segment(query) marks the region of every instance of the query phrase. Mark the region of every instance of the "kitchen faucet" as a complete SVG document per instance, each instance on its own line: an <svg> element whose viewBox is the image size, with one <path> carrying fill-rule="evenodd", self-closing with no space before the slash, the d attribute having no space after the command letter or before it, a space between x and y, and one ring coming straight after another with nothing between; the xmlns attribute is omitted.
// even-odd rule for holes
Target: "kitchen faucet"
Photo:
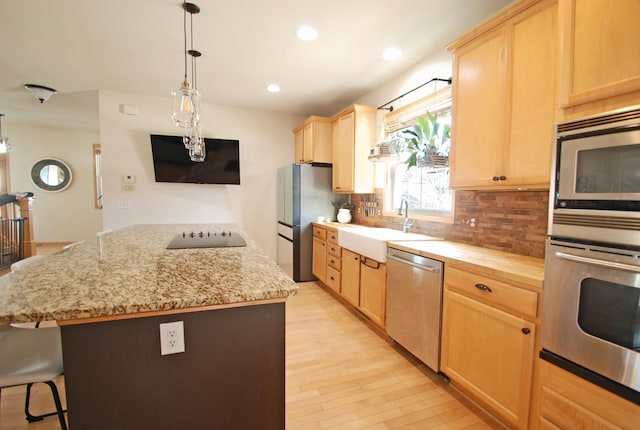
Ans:
<svg viewBox="0 0 640 430"><path fill-rule="evenodd" d="M407 233L409 229L415 222L408 219L408 208L409 210L408 202L406 199L402 199L398 213L398 215L403 215L403 204L405 207L404 212L404 216L403 227L402 229L403 233Z"/></svg>

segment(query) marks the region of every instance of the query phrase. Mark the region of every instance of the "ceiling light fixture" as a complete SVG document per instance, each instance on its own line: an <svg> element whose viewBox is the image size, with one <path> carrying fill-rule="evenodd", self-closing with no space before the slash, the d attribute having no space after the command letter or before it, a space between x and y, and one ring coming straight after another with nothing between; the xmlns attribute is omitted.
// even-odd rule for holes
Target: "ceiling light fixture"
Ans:
<svg viewBox="0 0 640 430"><path fill-rule="evenodd" d="M389 47L384 50L382 55L385 60L390 61L394 61L399 59L402 55L402 53L398 48L394 47Z"/></svg>
<svg viewBox="0 0 640 430"><path fill-rule="evenodd" d="M39 100L41 104L48 100L51 96L57 94L57 90L52 88L40 85L34 84L25 84L23 87L33 93L34 96Z"/></svg>
<svg viewBox="0 0 640 430"><path fill-rule="evenodd" d="M201 56L201 52L193 49L193 15L199 13L200 9L197 5L183 1L182 7L183 11L184 57L184 79L179 89L172 91L172 117L178 127L186 129L183 139L186 148L188 149L191 160L200 162L204 161L206 154L204 140L201 133L200 112L200 94L197 89L196 77L197 79L196 62L197 58ZM187 12L190 16L190 22L189 26L190 36L190 49L187 48ZM191 78L193 87L188 80L188 55L191 56Z"/></svg>
<svg viewBox="0 0 640 430"><path fill-rule="evenodd" d="M280 92L281 89L279 85L275 84L270 84L269 86L268 84L267 91L268 91L272 93L276 93Z"/></svg>
<svg viewBox="0 0 640 430"><path fill-rule="evenodd" d="M0 153L5 153L11 150L13 146L9 143L9 139L7 138L2 137L2 131L1 120L3 116L6 116L4 114L0 113Z"/></svg>
<svg viewBox="0 0 640 430"><path fill-rule="evenodd" d="M318 31L312 27L307 25L303 25L297 29L296 34L299 39L305 41L310 41L315 40L318 36Z"/></svg>

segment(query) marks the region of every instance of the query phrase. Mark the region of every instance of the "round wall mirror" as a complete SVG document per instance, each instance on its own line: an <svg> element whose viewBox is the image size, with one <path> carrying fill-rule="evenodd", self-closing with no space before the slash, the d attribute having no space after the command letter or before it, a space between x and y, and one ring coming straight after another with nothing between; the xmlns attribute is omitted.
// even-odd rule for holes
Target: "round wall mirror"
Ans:
<svg viewBox="0 0 640 430"><path fill-rule="evenodd" d="M45 191L54 192L62 191L70 185L72 177L71 170L67 164L60 160L50 158L38 161L31 167L31 178L34 184Z"/></svg>

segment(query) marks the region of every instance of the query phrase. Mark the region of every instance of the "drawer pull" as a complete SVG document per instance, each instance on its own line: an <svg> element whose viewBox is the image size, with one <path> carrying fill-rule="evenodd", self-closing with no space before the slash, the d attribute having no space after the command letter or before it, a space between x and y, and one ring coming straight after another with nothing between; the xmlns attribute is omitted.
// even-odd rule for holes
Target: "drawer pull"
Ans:
<svg viewBox="0 0 640 430"><path fill-rule="evenodd" d="M332 276L330 276L330 280L335 281L335 278Z"/></svg>
<svg viewBox="0 0 640 430"><path fill-rule="evenodd" d="M530 334L531 330L530 329L525 327L526 328L522 328L522 333L526 335Z"/></svg>
<svg viewBox="0 0 640 430"><path fill-rule="evenodd" d="M485 284L477 283L479 284L475 284L475 287L480 290L487 292L492 292L492 289L486 285Z"/></svg>
<svg viewBox="0 0 640 430"><path fill-rule="evenodd" d="M333 259L329 261L333 264L335 264L335 260L334 261Z"/></svg>

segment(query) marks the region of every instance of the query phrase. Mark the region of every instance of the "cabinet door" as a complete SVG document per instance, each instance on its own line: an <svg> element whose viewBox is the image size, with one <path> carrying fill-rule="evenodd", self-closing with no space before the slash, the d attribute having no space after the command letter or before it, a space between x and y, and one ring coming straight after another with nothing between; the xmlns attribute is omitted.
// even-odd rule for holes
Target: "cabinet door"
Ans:
<svg viewBox="0 0 640 430"><path fill-rule="evenodd" d="M326 241L321 239L317 237L313 237L313 246L312 252L313 256L312 263L312 274L324 283L326 280L327 254L327 250Z"/></svg>
<svg viewBox="0 0 640 430"><path fill-rule="evenodd" d="M562 43L562 78L561 85L562 97L561 102L563 107L568 107L609 98L640 90L640 3L636 0L560 0Z"/></svg>
<svg viewBox="0 0 640 430"><path fill-rule="evenodd" d="M510 127L507 141L508 147L504 150L506 184L516 187L549 188L553 133L553 124L556 120L557 104L556 86L557 44L557 4L554 0L542 2L516 17L510 27L511 55L510 62L511 92L509 98Z"/></svg>
<svg viewBox="0 0 640 430"><path fill-rule="evenodd" d="M355 130L355 111L350 113L340 116L334 124L335 128L333 146L333 192L346 193L353 191L354 175L354 152Z"/></svg>
<svg viewBox="0 0 640 430"><path fill-rule="evenodd" d="M500 29L484 36L480 39L456 50L454 64L452 133L451 140L451 188L468 188L495 186L494 176L499 176L502 168L501 154L505 137L504 101L505 81L504 52L505 40L504 31Z"/></svg>
<svg viewBox="0 0 640 430"><path fill-rule="evenodd" d="M303 137L303 158L304 162L309 162L313 161L314 151L314 123L309 123L304 127L302 131Z"/></svg>
<svg viewBox="0 0 640 430"><path fill-rule="evenodd" d="M453 382L480 400L486 406L515 428L522 429L527 427L534 352L535 324L449 290L445 290L444 302L442 342L442 371L450 377Z"/></svg>
<svg viewBox="0 0 640 430"><path fill-rule="evenodd" d="M294 135L295 143L295 156L294 163L304 163L304 147L303 149L304 143L304 129L300 129L295 131Z"/></svg>
<svg viewBox="0 0 640 430"><path fill-rule="evenodd" d="M375 323L382 327L385 327L385 307L386 285L386 264L377 262L377 261L362 257L360 279L360 310L366 315Z"/></svg>
<svg viewBox="0 0 640 430"><path fill-rule="evenodd" d="M358 307L360 303L360 255L349 250L343 248L342 253L341 293L344 299L355 307Z"/></svg>

